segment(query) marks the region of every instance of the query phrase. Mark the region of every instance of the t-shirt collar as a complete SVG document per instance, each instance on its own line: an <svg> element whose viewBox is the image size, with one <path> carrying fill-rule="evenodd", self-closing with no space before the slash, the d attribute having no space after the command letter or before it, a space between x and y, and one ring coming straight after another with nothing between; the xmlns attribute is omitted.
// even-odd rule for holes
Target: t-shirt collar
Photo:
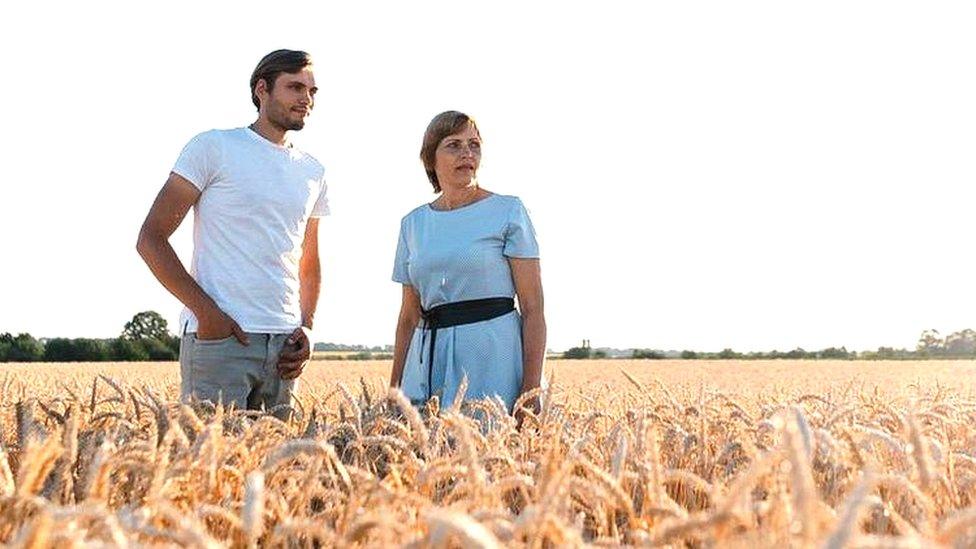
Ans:
<svg viewBox="0 0 976 549"><path fill-rule="evenodd" d="M274 148L287 151L293 151L293 145L290 141L286 141L285 145L280 145L270 141L259 134L249 127L245 126L243 129L251 138Z"/></svg>

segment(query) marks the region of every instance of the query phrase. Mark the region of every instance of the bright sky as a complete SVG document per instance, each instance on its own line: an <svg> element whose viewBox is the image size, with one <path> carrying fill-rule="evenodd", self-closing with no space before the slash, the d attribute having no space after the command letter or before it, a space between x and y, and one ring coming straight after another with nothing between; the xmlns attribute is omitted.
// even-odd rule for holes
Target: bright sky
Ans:
<svg viewBox="0 0 976 549"><path fill-rule="evenodd" d="M244 126L254 120L248 77L262 55L277 48L303 49L314 55L319 94L315 112L293 141L320 159L328 169L333 215L321 224L325 284L315 331L316 341L392 344L400 291L390 277L400 217L433 196L417 156L424 127L434 114L452 108L476 116L485 142L480 182L489 190L521 196L533 216L541 246L550 348L564 349L587 337L594 346L758 350L795 348L913 346L921 330L976 328L973 239L976 166L976 5L971 2L764 2L184 2L9 2L0 7L3 118L0 297L0 332L29 332L36 336L114 337L134 313L151 308L164 314L175 330L181 305L159 285L133 249L140 224L184 143L201 130ZM173 238L181 257L190 258L190 217Z"/></svg>

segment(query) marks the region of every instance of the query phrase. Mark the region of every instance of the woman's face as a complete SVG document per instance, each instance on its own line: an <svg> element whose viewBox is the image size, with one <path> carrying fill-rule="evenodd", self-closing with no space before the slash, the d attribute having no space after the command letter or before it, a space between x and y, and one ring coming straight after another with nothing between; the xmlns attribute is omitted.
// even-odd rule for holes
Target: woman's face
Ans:
<svg viewBox="0 0 976 549"><path fill-rule="evenodd" d="M476 179L481 157L481 141L479 133L471 124L467 124L464 129L457 133L446 137L439 144L435 152L435 173L442 188L462 188L471 185Z"/></svg>

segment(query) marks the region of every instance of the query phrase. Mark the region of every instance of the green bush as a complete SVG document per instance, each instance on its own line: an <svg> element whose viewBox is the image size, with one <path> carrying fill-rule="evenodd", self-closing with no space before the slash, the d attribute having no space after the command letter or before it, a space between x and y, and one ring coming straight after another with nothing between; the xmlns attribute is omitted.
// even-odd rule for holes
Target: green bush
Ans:
<svg viewBox="0 0 976 549"><path fill-rule="evenodd" d="M665 355L662 351L647 349L634 349L632 353L632 359L664 359Z"/></svg>
<svg viewBox="0 0 976 549"><path fill-rule="evenodd" d="M56 338L48 341L44 351L44 360L52 362L96 362L109 360L111 356L109 346L102 340L83 338L72 339L62 338Z"/></svg>
<svg viewBox="0 0 976 549"><path fill-rule="evenodd" d="M587 347L573 347L563 353L562 358L567 359L589 359L591 356L591 349Z"/></svg>
<svg viewBox="0 0 976 549"><path fill-rule="evenodd" d="M717 358L722 359L735 359L742 358L742 354L736 352L729 348L727 348L718 353Z"/></svg>
<svg viewBox="0 0 976 549"><path fill-rule="evenodd" d="M140 341L133 341L121 338L117 338L112 340L110 345L112 360L121 361L146 361L150 359L149 354Z"/></svg>
<svg viewBox="0 0 976 549"><path fill-rule="evenodd" d="M11 334L7 333L2 333L4 334L0 334L0 362L7 362L9 358L10 351L12 347L13 338Z"/></svg>
<svg viewBox="0 0 976 549"><path fill-rule="evenodd" d="M819 356L820 358L831 359L850 359L856 357L856 353L847 351L845 346L840 348L831 347L820 351Z"/></svg>
<svg viewBox="0 0 976 549"><path fill-rule="evenodd" d="M166 343L155 338L146 338L139 341L145 349L149 359L153 361L175 361L179 358L178 349L174 350L171 346Z"/></svg>
<svg viewBox="0 0 976 549"><path fill-rule="evenodd" d="M6 358L3 360L14 362L24 362L39 361L44 358L44 345L28 333L22 333L14 337L10 334L3 334L3 340L10 345L6 352Z"/></svg>

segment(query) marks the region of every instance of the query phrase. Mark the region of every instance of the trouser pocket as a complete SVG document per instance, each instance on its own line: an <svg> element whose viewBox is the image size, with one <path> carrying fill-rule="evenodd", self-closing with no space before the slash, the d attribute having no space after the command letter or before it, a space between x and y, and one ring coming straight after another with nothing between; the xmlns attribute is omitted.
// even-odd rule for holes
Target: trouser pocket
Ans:
<svg viewBox="0 0 976 549"><path fill-rule="evenodd" d="M187 334L183 340L184 348L181 348L181 396L185 399L209 400L214 403L221 402L227 405L233 404L240 409L246 408L253 375L249 371L251 367L246 347L239 343L234 336L217 340L199 340L192 334Z"/></svg>

